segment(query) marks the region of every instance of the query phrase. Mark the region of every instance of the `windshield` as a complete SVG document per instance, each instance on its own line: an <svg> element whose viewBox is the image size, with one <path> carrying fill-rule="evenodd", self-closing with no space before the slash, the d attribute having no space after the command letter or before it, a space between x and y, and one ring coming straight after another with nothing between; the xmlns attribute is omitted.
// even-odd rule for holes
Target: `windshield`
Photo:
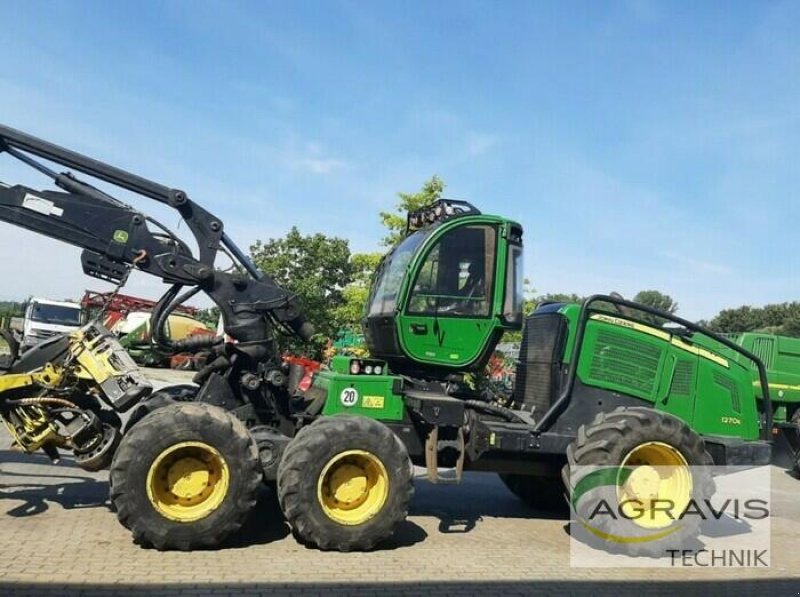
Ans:
<svg viewBox="0 0 800 597"><path fill-rule="evenodd" d="M504 317L507 322L521 322L523 315L524 289L523 254L521 245L510 244L509 247L509 260L507 272L504 311Z"/></svg>
<svg viewBox="0 0 800 597"><path fill-rule="evenodd" d="M384 261L378 273L370 302L368 315L390 315L394 313L397 302L397 296L406 273L407 268L416 250L430 232L420 230L412 234L402 241Z"/></svg>
<svg viewBox="0 0 800 597"><path fill-rule="evenodd" d="M70 325L79 326L81 323L81 311L79 307L69 307L65 306L34 303L31 312L31 320L36 322L60 325Z"/></svg>

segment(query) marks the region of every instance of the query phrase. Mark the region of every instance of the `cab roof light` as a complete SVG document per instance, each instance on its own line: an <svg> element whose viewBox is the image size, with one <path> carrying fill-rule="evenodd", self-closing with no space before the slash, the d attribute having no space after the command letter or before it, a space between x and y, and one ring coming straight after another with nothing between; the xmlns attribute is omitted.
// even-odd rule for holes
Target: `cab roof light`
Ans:
<svg viewBox="0 0 800 597"><path fill-rule="evenodd" d="M441 199L429 205L408 213L406 233L423 228L428 225L436 223L454 217L469 215L480 215L481 213L478 209L468 202L459 200L445 199Z"/></svg>

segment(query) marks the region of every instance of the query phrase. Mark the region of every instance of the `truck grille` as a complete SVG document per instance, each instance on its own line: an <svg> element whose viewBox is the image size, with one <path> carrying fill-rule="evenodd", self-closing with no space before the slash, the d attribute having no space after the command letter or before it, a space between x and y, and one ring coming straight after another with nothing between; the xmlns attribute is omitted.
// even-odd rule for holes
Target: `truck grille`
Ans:
<svg viewBox="0 0 800 597"><path fill-rule="evenodd" d="M773 367L774 344L775 340L774 338L755 338L753 344L752 351L763 363L766 369L772 369Z"/></svg>

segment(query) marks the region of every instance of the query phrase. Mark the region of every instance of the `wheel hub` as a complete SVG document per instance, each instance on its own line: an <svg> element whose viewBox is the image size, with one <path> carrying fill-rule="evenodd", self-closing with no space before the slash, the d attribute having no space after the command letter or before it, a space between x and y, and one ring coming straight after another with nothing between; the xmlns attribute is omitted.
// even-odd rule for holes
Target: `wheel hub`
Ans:
<svg viewBox="0 0 800 597"><path fill-rule="evenodd" d="M689 504L692 494L692 474L687 461L681 452L669 444L654 441L642 443L629 452L623 460L620 469L629 476L618 488L618 497L623 513L635 523L643 528L663 528L674 524Z"/></svg>
<svg viewBox="0 0 800 597"><path fill-rule="evenodd" d="M192 522L206 517L220 505L227 494L230 482L229 470L224 459L216 449L202 442L181 442L162 451L152 464L148 472L147 481L148 496L155 509L166 518L179 522Z"/></svg>
<svg viewBox="0 0 800 597"><path fill-rule="evenodd" d="M363 524L374 516L384 507L388 494L388 476L382 462L374 455L368 452L359 450L350 450L336 455L328 461L320 474L318 482L318 499L324 513L335 522L346 525L354 525Z"/></svg>
<svg viewBox="0 0 800 597"><path fill-rule="evenodd" d="M349 508L355 506L367 496L369 488L367 474L363 469L357 466L349 464L344 464L334 470L330 476L329 487L329 493L341 507Z"/></svg>

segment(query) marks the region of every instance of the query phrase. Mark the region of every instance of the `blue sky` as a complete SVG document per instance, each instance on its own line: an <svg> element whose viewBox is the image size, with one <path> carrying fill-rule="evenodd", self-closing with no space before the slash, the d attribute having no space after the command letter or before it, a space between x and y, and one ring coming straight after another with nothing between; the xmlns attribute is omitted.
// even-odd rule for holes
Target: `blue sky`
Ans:
<svg viewBox="0 0 800 597"><path fill-rule="evenodd" d="M291 227L349 238L353 251L377 250L382 233L376 212L393 207L396 191L414 191L435 172L446 181L448 196L470 200L486 212L512 216L525 226L527 276L539 292L622 292L656 288L673 295L686 318L710 317L723 307L800 299L797 272L800 171L800 4L795 2L467 2L330 1L296 2L2 2L3 45L0 61L0 121L181 189L220 216L239 245L284 234ZM78 296L84 288L105 287L81 274L77 250L2 224L0 249L15 258L3 260L3 297ZM45 182L0 158L0 181ZM128 289L155 296L160 288L140 274ZM139 206L175 226L176 218L142 202Z"/></svg>

